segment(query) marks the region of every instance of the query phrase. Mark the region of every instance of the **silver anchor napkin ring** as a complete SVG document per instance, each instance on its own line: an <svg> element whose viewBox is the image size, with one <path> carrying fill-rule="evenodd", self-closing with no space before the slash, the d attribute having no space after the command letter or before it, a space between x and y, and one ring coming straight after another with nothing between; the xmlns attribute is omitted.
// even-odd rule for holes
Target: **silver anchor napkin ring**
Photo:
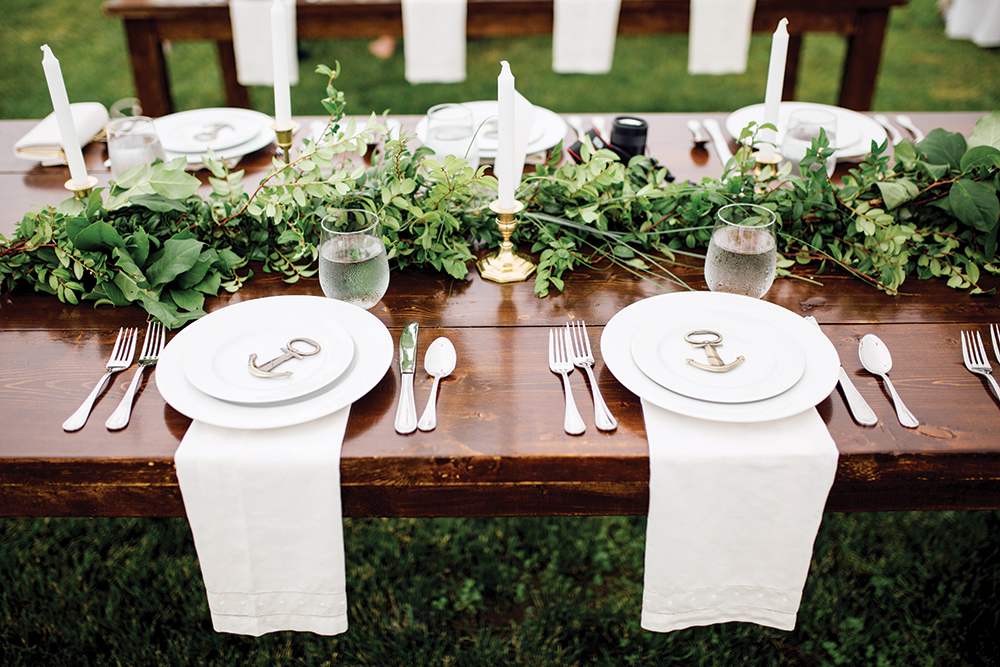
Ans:
<svg viewBox="0 0 1000 667"><path fill-rule="evenodd" d="M248 369L251 374L257 377L265 378L290 376L294 373L290 371L280 372L272 372L273 368L293 358L299 359L319 353L321 349L320 345L312 339L302 337L298 337L289 340L281 349L283 354L259 366L256 365L257 354L253 353L249 356ZM302 351L295 348L294 343L304 343L314 349L307 351Z"/></svg>
<svg viewBox="0 0 1000 667"><path fill-rule="evenodd" d="M687 357L686 362L697 368L711 372L720 373L731 371L745 361L745 357L741 355L731 363L725 364L714 347L722 345L723 336L716 331L703 329L687 332L684 336L684 340L695 347L704 348L709 360L708 364L701 363ZM695 339L694 336L714 336L714 339Z"/></svg>

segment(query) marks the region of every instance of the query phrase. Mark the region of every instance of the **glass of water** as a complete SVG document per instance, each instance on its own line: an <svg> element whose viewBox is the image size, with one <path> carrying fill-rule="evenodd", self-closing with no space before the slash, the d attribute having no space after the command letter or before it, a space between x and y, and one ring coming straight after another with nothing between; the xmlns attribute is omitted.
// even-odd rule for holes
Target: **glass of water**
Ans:
<svg viewBox="0 0 1000 667"><path fill-rule="evenodd" d="M322 221L319 257L319 272L321 288L327 297L347 302L365 309L371 309L385 294L389 281L389 270L386 247L383 240L380 219L377 214L361 209L338 209L330 212Z"/></svg>
<svg viewBox="0 0 1000 667"><path fill-rule="evenodd" d="M165 153L151 118L141 116L129 116L112 119L106 127L108 152L111 163L112 179L117 180L123 172L140 165L150 166L155 159L165 160Z"/></svg>
<svg viewBox="0 0 1000 667"><path fill-rule="evenodd" d="M744 295L756 298L762 297L772 285L776 271L776 215L766 207L750 204L732 204L722 207L718 212L705 260L705 278L710 290Z"/></svg>
<svg viewBox="0 0 1000 667"><path fill-rule="evenodd" d="M427 114L427 126L426 137L423 143L434 150L435 158L443 164L445 156L452 155L465 159L474 170L478 168L480 160L478 147L476 143L476 129L472 112L467 106L460 104L442 104L432 107Z"/></svg>
<svg viewBox="0 0 1000 667"><path fill-rule="evenodd" d="M800 166L801 160L805 157L807 149L811 147L813 140L819 138L821 131L825 132L830 147L836 148L837 118L833 113L822 109L804 108L793 111L790 115L780 153L791 162L793 175L805 175ZM828 178L832 176L836 165L836 158L833 154L824 161ZM806 172L821 168L819 164L806 166Z"/></svg>

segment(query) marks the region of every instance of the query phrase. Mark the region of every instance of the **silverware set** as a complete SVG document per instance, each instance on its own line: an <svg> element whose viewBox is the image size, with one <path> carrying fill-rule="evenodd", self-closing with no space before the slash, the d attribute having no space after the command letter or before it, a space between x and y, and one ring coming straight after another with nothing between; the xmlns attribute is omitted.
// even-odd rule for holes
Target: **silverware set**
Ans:
<svg viewBox="0 0 1000 667"><path fill-rule="evenodd" d="M617 421L608 408L601 394L593 369L595 362L585 323L581 321L567 323L564 328L549 330L549 365L550 371L562 377L565 395L564 430L571 435L579 435L585 432L585 424L577 408L572 392L569 376L575 367L583 369L588 377L593 397L595 424L600 431L611 431L617 428Z"/></svg>
<svg viewBox="0 0 1000 667"><path fill-rule="evenodd" d="M897 144L904 139L903 134L890 121L888 117L883 114L874 114L873 119L884 127L888 133L892 144ZM895 116L895 122L909 132L913 138L913 143L917 143L923 140L925 135L921 132L907 115L902 114Z"/></svg>
<svg viewBox="0 0 1000 667"><path fill-rule="evenodd" d="M62 425L64 431L71 432L79 430L85 425L96 401L114 374L128 369L133 363L139 329L122 327L119 332L106 367L106 372L82 404ZM165 335L161 324L155 321L147 329L142 349L139 356L139 367L119 406L107 421L105 426L110 430L121 430L129 423L133 400L144 370L155 364L165 341Z"/></svg>

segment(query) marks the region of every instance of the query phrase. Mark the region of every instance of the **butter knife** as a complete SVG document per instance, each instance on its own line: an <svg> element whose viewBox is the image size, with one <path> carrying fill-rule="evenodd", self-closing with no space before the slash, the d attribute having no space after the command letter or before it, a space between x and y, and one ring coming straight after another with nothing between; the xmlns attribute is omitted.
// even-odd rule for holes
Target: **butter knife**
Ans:
<svg viewBox="0 0 1000 667"><path fill-rule="evenodd" d="M839 378L838 382L842 391L845 401L853 418L859 425L868 426L876 426L878 419L874 412L858 391L841 364L839 371ZM806 316L804 319L819 328L819 324L813 316Z"/></svg>
<svg viewBox="0 0 1000 667"><path fill-rule="evenodd" d="M721 128L717 120L713 118L707 118L702 123L703 127L708 133L711 138L714 148L724 167L726 166L733 155L728 146L728 143L722 133Z"/></svg>
<svg viewBox="0 0 1000 667"><path fill-rule="evenodd" d="M400 395L395 420L395 430L401 434L408 434L414 432L417 427L417 419L413 385L416 366L416 355L418 332L418 323L410 323L405 328L400 337L399 345L401 380Z"/></svg>

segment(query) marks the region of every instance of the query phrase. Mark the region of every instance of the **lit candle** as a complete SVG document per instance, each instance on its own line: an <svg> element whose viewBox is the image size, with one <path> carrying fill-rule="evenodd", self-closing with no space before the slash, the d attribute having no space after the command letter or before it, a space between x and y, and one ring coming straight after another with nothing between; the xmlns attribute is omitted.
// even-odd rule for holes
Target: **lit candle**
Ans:
<svg viewBox="0 0 1000 667"><path fill-rule="evenodd" d="M494 169L498 182L498 206L501 211L513 211L515 204L515 174L513 173L514 163L515 126L514 117L514 79L507 61L501 61L502 69L498 79L498 146Z"/></svg>
<svg viewBox="0 0 1000 667"><path fill-rule="evenodd" d="M88 174L76 130L59 62L54 56L51 50L46 44L41 47L44 54L42 64L61 137L61 141L67 160L73 185L82 188L88 185Z"/></svg>
<svg viewBox="0 0 1000 667"><path fill-rule="evenodd" d="M772 43L768 76L765 94L765 103L763 123L769 123L777 126L782 92L788 46L787 19L783 18L779 23L773 36ZM774 154L774 144L776 140L776 131L768 129L759 131L757 136L759 152L759 157L764 160L771 159Z"/></svg>
<svg viewBox="0 0 1000 667"><path fill-rule="evenodd" d="M287 14L282 0L274 0L271 10L272 55L273 69L275 109L275 130L288 130L292 128L290 100L287 31Z"/></svg>

